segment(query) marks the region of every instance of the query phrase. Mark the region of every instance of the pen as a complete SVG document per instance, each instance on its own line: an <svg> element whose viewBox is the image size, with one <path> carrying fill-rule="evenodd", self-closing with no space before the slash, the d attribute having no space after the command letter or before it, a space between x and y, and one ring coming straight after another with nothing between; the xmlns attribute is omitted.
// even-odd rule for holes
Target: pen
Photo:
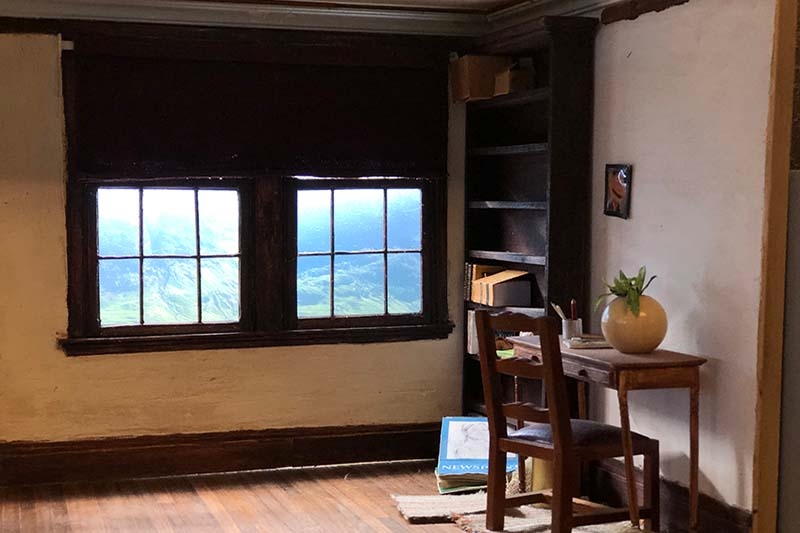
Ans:
<svg viewBox="0 0 800 533"><path fill-rule="evenodd" d="M573 297L570 302L571 317L572 321L577 319L577 304L575 299Z"/></svg>
<svg viewBox="0 0 800 533"><path fill-rule="evenodd" d="M566 316L563 311L558 304L551 302L551 305L558 315L562 320L567 320Z"/></svg>

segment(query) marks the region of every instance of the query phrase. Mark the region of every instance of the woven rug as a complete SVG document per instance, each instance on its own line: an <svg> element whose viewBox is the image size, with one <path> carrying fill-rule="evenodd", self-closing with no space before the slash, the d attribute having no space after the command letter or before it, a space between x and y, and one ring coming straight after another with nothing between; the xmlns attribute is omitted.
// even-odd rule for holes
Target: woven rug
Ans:
<svg viewBox="0 0 800 533"><path fill-rule="evenodd" d="M486 533L485 524L485 512L486 495L482 492L472 494L458 495L409 496L392 495L401 514L412 524L437 523L453 521L462 529L471 533ZM506 510L505 531L509 533L550 533L550 510L526 505ZM632 527L629 522L619 522L615 523L579 527L572 530L577 533L636 533L641 531Z"/></svg>
<svg viewBox="0 0 800 533"><path fill-rule="evenodd" d="M549 510L525 505L517 508L507 509L503 531L510 533L550 533L551 516ZM631 526L630 522L619 522L615 523L576 527L572 531L576 533L642 533L642 531ZM469 533L491 533L485 527L486 515L482 513L478 514L466 514L454 517L457 525Z"/></svg>
<svg viewBox="0 0 800 533"><path fill-rule="evenodd" d="M414 524L451 522L453 515L459 515L484 512L486 508L486 494L482 492L459 495L408 496L392 495L402 516L410 523Z"/></svg>

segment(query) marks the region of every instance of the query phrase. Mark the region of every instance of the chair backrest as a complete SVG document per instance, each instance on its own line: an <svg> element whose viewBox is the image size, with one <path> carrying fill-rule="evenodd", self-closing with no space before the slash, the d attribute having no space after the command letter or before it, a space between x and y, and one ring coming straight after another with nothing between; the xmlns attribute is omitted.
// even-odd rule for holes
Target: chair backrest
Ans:
<svg viewBox="0 0 800 533"><path fill-rule="evenodd" d="M550 424L554 447L563 450L570 449L572 444L569 402L562 364L558 333L559 322L552 317L532 318L522 314L506 313L492 316L488 311L480 310L475 313L482 381L491 437L495 439L506 437L507 418ZM525 358L498 359L495 340L497 332L523 332L531 332L539 337L541 345L541 361ZM538 406L530 403L515 401L505 402L501 382L501 374L531 379L542 379L548 406Z"/></svg>

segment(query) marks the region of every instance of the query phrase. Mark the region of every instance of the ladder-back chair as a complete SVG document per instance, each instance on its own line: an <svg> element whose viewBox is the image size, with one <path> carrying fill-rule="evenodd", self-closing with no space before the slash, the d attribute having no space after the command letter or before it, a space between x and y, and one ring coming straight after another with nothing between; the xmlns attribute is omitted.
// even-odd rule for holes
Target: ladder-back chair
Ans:
<svg viewBox="0 0 800 533"><path fill-rule="evenodd" d="M482 381L490 431L489 476L487 491L487 529L496 531L504 528L505 509L528 503L550 503L553 533L565 533L577 526L620 521L633 516L632 509L609 508L585 501L573 501L579 494L581 462L624 456L621 428L589 420L571 419L568 394L562 364L558 332L559 322L552 317L532 318L524 315L507 313L493 316L487 311L475 311ZM541 458L553 462L553 490L506 497L506 453L516 453L521 456ZM639 509L639 516L649 519L652 531L659 531L659 441L633 432L633 455L644 454L644 503ZM526 331L539 336L541 344L541 361L525 358L498 359L495 344L497 334ZM542 380L546 398L546 407L523 402L504 400L500 375ZM523 426L509 434L507 420L526 421Z"/></svg>

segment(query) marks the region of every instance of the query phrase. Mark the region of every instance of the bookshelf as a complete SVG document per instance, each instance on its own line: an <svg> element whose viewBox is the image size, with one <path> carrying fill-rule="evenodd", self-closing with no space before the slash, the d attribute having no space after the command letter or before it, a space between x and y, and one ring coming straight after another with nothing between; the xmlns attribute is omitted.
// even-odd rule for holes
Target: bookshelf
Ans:
<svg viewBox="0 0 800 533"><path fill-rule="evenodd" d="M483 36L476 41L470 53L512 56L516 59L524 58L534 65L534 86L523 91L467 103L465 207L465 262L526 271L531 282L531 305L527 307L491 307L468 301L465 312L476 309L520 312L533 316L552 314L550 302L566 307L572 297L579 302L579 316L588 317L589 196L590 192L594 45L596 19L572 17L546 17L540 20ZM478 358L464 351L464 413L485 413ZM541 401L542 395L538 382L509 382L505 391L509 395L517 394L526 401Z"/></svg>

